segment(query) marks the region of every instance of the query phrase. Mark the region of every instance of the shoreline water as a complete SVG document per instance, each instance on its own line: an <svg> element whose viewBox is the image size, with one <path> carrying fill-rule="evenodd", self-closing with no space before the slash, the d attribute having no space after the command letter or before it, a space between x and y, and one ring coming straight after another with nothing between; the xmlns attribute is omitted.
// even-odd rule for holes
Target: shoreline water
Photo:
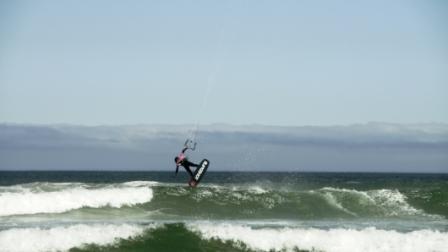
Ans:
<svg viewBox="0 0 448 252"><path fill-rule="evenodd" d="M311 173L209 172L198 188L188 188L186 173L173 177L171 172L0 172L0 251L170 251L167 246L179 251L195 251L199 248L208 251L351 251L448 251L448 175L423 174L407 174ZM186 248L172 244L188 244ZM26 233L27 239L21 239Z"/></svg>

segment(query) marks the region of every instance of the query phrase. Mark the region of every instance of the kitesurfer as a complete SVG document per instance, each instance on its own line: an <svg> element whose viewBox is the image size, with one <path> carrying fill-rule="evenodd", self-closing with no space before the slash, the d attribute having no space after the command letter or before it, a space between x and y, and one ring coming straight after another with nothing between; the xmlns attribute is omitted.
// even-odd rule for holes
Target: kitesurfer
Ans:
<svg viewBox="0 0 448 252"><path fill-rule="evenodd" d="M185 146L181 152L174 160L176 164L176 170L175 174L177 175L179 167L179 166L183 166L189 174L192 179L194 177L193 173L190 168L191 167L197 167L200 165L190 162L188 159L185 154L186 149L190 149L194 150L196 145L195 143L193 148L190 148L187 143L188 141L187 139L187 142L186 141Z"/></svg>

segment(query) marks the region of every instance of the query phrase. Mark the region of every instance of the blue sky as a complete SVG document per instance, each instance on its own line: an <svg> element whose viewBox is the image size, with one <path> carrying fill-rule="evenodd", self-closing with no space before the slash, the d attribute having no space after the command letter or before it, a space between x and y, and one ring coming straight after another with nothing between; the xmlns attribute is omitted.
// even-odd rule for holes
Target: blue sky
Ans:
<svg viewBox="0 0 448 252"><path fill-rule="evenodd" d="M1 1L0 9L0 122L33 123L45 124L66 123L87 125L112 124L164 123L168 124L211 123L289 125L327 125L360 123L374 121L401 123L448 122L448 10L447 1L343 1L271 1L5 1Z"/></svg>

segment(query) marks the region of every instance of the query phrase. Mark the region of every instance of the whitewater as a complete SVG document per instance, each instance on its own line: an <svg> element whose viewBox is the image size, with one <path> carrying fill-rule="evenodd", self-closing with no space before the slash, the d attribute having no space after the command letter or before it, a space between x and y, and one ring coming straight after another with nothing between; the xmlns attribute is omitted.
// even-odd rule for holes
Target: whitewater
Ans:
<svg viewBox="0 0 448 252"><path fill-rule="evenodd" d="M100 174L66 173L39 174L28 181L19 172L0 177L0 251L154 251L317 251L448 251L448 179L446 175L334 174L311 174L287 173L274 175L265 173L210 173L202 185L196 189L189 188L181 178L171 178L168 173L160 172L117 174L105 172ZM18 184L11 177L17 176Z"/></svg>

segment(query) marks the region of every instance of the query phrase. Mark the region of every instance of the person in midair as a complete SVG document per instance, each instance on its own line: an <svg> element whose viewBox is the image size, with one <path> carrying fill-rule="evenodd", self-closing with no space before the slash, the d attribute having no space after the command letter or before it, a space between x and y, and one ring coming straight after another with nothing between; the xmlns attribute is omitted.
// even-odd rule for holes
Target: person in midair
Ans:
<svg viewBox="0 0 448 252"><path fill-rule="evenodd" d="M196 144L195 142L194 145L191 149L188 145L188 143L192 143L192 141L191 140L187 140L184 145L184 147L179 155L174 158L174 160L176 164L176 169L175 173L177 177L177 175L179 168L179 166L183 166L185 169L189 174L192 179L194 177L193 173L190 168L191 167L197 167L200 165L190 162L188 159L185 154L185 151L189 149L194 150L195 150Z"/></svg>

